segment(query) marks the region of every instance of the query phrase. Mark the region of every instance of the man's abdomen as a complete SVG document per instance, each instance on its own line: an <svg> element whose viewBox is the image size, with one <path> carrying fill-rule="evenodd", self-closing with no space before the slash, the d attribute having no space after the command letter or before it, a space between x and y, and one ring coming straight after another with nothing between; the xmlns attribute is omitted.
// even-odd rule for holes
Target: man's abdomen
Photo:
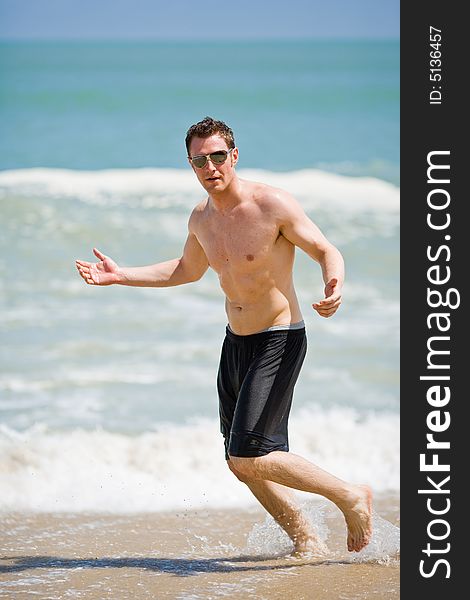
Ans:
<svg viewBox="0 0 470 600"><path fill-rule="evenodd" d="M232 330L239 335L248 335L276 325L282 325L299 322L303 319L294 289L282 291L278 288L272 287L264 290L254 298L242 298L233 301L227 297L225 305L229 324Z"/></svg>

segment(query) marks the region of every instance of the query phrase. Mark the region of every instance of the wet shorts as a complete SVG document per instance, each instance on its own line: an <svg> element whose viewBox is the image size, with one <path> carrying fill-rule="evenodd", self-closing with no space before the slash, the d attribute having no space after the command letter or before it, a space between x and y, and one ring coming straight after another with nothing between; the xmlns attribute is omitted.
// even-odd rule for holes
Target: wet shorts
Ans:
<svg viewBox="0 0 470 600"><path fill-rule="evenodd" d="M294 388L308 348L304 324L302 322L288 327L273 328L249 335L236 335L228 326L222 349L217 382L221 431L225 441L225 456L252 457L265 455L273 451L289 451L287 426Z"/></svg>

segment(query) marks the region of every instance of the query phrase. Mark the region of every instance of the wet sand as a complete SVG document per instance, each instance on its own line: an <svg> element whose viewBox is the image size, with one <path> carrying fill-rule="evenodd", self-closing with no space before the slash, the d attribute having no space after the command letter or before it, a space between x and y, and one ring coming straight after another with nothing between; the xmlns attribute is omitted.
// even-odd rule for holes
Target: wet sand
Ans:
<svg viewBox="0 0 470 600"><path fill-rule="evenodd" d="M340 513L331 505L323 501L307 504L306 511L330 550L322 558L293 558L289 556L291 540L258 508L239 510L190 510L178 512L127 515L79 514L3 514L0 518L0 598L16 599L33 598L49 599L76 598L94 600L113 599L168 598L184 600L204 600L223 597L268 600L399 599L399 501L397 496L389 495L376 499L374 522L375 530L370 547L358 554L347 552L345 525Z"/></svg>

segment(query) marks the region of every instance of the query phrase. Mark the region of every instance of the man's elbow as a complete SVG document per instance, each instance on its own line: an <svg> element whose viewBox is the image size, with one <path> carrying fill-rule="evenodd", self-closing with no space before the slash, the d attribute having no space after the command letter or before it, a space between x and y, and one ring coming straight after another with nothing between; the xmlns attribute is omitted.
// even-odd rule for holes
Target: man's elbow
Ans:
<svg viewBox="0 0 470 600"><path fill-rule="evenodd" d="M198 268L191 267L191 269L185 270L184 277L185 283L190 283L195 282L201 279L207 270L209 265L204 265Z"/></svg>
<svg viewBox="0 0 470 600"><path fill-rule="evenodd" d="M188 276L186 280L186 283L192 283L200 280L202 277L204 273L202 272L200 273L193 273Z"/></svg>
<svg viewBox="0 0 470 600"><path fill-rule="evenodd" d="M209 266L207 263L206 265L197 272L199 273L196 273L194 278L193 281L197 281L201 279L207 271L209 267Z"/></svg>

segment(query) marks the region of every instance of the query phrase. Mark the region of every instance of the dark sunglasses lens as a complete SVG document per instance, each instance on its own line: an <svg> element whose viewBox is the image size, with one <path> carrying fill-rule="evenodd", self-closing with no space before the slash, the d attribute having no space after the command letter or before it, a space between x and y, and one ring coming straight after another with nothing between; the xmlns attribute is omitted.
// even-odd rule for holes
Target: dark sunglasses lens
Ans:
<svg viewBox="0 0 470 600"><path fill-rule="evenodd" d="M210 154L210 159L213 164L220 164L224 163L227 157L227 152L223 151L219 151L214 153Z"/></svg>
<svg viewBox="0 0 470 600"><path fill-rule="evenodd" d="M206 164L207 160L206 156L196 156L191 159L193 164L196 168L203 168Z"/></svg>

